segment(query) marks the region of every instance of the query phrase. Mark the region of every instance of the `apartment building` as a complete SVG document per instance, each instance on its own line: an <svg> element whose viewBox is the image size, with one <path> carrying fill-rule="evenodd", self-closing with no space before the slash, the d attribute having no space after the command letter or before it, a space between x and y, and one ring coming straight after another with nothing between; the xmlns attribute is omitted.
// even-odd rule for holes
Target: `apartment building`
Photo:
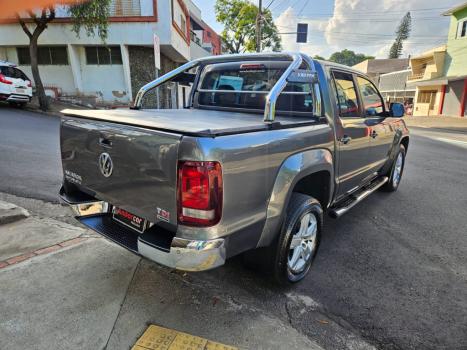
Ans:
<svg viewBox="0 0 467 350"><path fill-rule="evenodd" d="M441 114L443 101L443 87L448 83L444 75L444 67L446 55L446 44L425 52L419 55L411 57L410 61L410 65L412 73L407 78L408 86L416 88L415 101L413 115L418 116L437 115Z"/></svg>
<svg viewBox="0 0 467 350"><path fill-rule="evenodd" d="M440 114L455 116L466 116L467 114L467 20L467 2L442 14L451 18L447 44L444 75L448 83L443 88L444 93L443 97L443 101Z"/></svg>
<svg viewBox="0 0 467 350"><path fill-rule="evenodd" d="M381 75L397 71L403 70L408 68L409 64L409 60L405 58L401 58L399 59L368 59L357 64L352 67L353 68L361 71L367 75L373 80L376 85L379 85Z"/></svg>
<svg viewBox="0 0 467 350"><path fill-rule="evenodd" d="M189 0L112 0L107 41L103 43L98 36L90 37L83 30L78 37L71 29L72 24L66 7L57 7L56 13L57 17L40 37L38 57L41 77L49 95L63 99L82 100L94 105L99 104L127 105L133 100L140 87L160 75L191 59L193 47L190 12L188 8L197 9ZM28 38L14 18L0 25L0 59L16 63L26 74L31 75L28 47ZM159 90L159 103L153 94L149 96L146 105L170 108L183 105L183 99L187 94L186 88L171 84ZM158 36L160 43L160 71L156 72L154 52L154 35ZM218 53L204 49L199 55L209 55ZM205 30L202 26L198 31L202 36ZM201 10L198 14L201 21Z"/></svg>

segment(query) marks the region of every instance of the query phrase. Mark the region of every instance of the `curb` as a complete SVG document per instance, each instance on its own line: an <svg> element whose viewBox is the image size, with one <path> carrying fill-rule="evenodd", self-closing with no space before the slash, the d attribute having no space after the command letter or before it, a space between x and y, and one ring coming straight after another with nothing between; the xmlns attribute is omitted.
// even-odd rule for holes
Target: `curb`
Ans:
<svg viewBox="0 0 467 350"><path fill-rule="evenodd" d="M0 201L0 225L10 224L11 223L28 218L30 216L29 212L25 209L17 206L8 202Z"/></svg>
<svg viewBox="0 0 467 350"><path fill-rule="evenodd" d="M51 253L72 246L76 245L89 239L86 237L76 237L50 246L41 248L34 251L15 256L9 258L3 261L0 261L0 270L9 266L17 264L21 262L29 260L34 257Z"/></svg>
<svg viewBox="0 0 467 350"><path fill-rule="evenodd" d="M463 134L467 134L467 130L462 129L464 128L455 129L457 128L442 127L424 126L416 125L418 126L413 125L413 126L408 125L409 130L413 128L414 129L433 131L441 131L455 133Z"/></svg>

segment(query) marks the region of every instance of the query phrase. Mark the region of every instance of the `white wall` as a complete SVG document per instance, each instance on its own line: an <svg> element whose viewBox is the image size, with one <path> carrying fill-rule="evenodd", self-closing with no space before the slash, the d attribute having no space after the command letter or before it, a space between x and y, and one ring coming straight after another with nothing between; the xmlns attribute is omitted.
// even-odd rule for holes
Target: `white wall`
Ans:
<svg viewBox="0 0 467 350"><path fill-rule="evenodd" d="M108 37L106 41L107 45L140 45L153 46L153 34L156 33L159 37L162 45L166 45L171 46L177 50L179 55L187 61L189 58L189 46L172 26L171 15L170 9L167 5L168 1L163 2L159 1L159 9L163 12L158 14L160 22L141 22L109 23ZM74 32L73 33L71 24L50 23L46 31L39 38L38 45L64 45L68 44L77 45L103 45L102 41L98 36L88 37L83 29L78 38ZM28 45L28 38L18 24L4 24L0 26L0 46L20 46Z"/></svg>
<svg viewBox="0 0 467 350"><path fill-rule="evenodd" d="M104 100L110 102L114 101L127 102L131 99L129 92L126 87L124 76L123 65L86 65L85 48L83 47L78 47L77 51L79 59L83 89L82 93L86 95L95 95L100 97Z"/></svg>
<svg viewBox="0 0 467 350"><path fill-rule="evenodd" d="M153 1L151 0L140 0L141 16L153 16L154 13L153 8Z"/></svg>
<svg viewBox="0 0 467 350"><path fill-rule="evenodd" d="M76 91L71 68L71 64L67 65L39 65L39 69L42 81L45 86L56 87L61 88L63 92L67 93L72 94L76 93ZM15 47L6 47L8 48L3 48L5 55L4 59L10 62L18 64L17 52ZM22 70L32 81L34 83L30 66L24 66L18 65L18 68Z"/></svg>
<svg viewBox="0 0 467 350"><path fill-rule="evenodd" d="M184 28L182 25L181 20L182 16L185 20L185 25L187 21L187 19L184 12L183 12L181 7L178 1L177 0L173 0L173 4L174 16L173 18L175 22L182 31L186 32L186 25Z"/></svg>

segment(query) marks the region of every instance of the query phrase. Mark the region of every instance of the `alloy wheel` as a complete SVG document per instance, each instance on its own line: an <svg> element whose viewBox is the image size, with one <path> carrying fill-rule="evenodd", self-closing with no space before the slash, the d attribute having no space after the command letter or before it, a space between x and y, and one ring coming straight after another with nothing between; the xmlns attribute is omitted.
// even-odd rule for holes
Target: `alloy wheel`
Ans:
<svg viewBox="0 0 467 350"><path fill-rule="evenodd" d="M309 213L304 214L296 226L295 231L296 232L292 238L290 245L290 249L288 259L288 269L294 274L298 274L304 271L315 252L317 247L317 241L318 223L317 219L313 213L309 212Z"/></svg>

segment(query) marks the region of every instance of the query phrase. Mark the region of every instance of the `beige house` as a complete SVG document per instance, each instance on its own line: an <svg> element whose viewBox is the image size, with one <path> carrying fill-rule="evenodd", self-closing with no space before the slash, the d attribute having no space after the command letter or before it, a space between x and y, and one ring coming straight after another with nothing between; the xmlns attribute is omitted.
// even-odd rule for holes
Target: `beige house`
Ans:
<svg viewBox="0 0 467 350"><path fill-rule="evenodd" d="M357 64L352 67L364 73L368 76L374 81L377 86L380 82L380 75L403 70L408 69L409 63L409 59L405 58L400 58L398 59L368 59Z"/></svg>
<svg viewBox="0 0 467 350"><path fill-rule="evenodd" d="M432 49L410 59L410 65L412 73L408 78L408 86L416 88L415 100L413 115L418 116L437 115L441 114L442 104L442 97L444 93L445 86L447 82L444 76L444 66L446 55L446 44Z"/></svg>

